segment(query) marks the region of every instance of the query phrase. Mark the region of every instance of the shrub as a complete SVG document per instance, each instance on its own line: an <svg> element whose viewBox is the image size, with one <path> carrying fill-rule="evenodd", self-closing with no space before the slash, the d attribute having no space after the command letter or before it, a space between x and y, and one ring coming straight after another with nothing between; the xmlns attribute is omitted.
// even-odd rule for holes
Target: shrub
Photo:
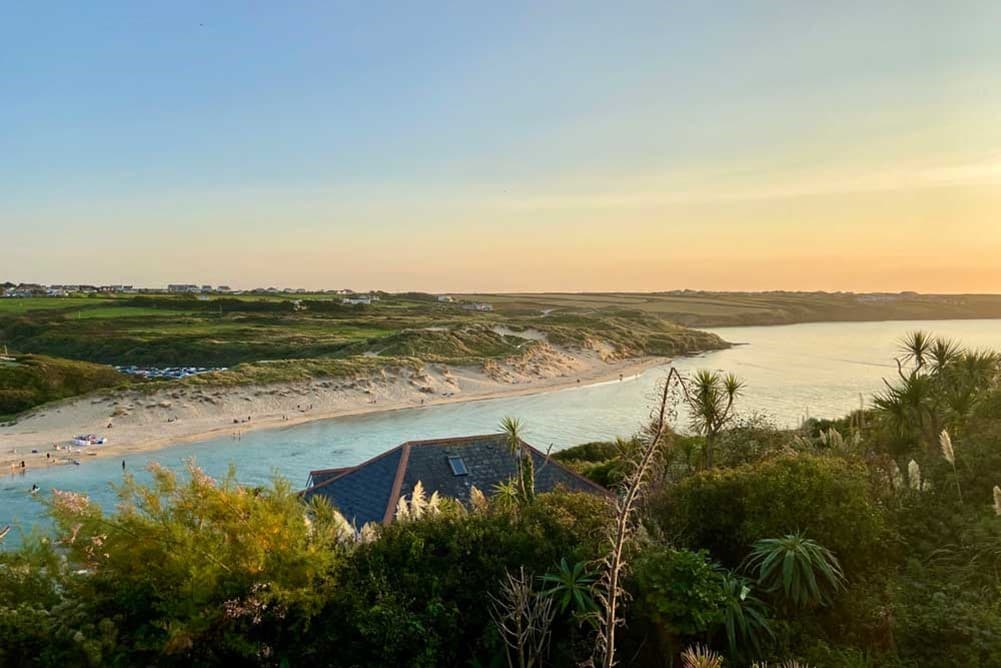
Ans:
<svg viewBox="0 0 1001 668"><path fill-rule="evenodd" d="M651 514L667 535L684 546L705 548L726 567L735 568L746 558L756 540L802 531L838 555L848 577L885 567L892 558L884 511L870 491L866 469L860 464L839 458L810 455L791 455L729 469L714 470L688 477L651 500Z"/></svg>
<svg viewBox="0 0 1001 668"><path fill-rule="evenodd" d="M525 573L537 577L553 570L564 556L571 563L595 559L607 519L607 502L589 495L557 492L539 495L530 505L510 511L496 507L466 515L442 515L416 522L397 523L380 528L378 540L360 547L348 559L338 574L339 585L316 624L325 631L315 645L318 656L335 655L346 665L407 665L422 666L465 665L471 657L496 658L504 655L488 611L489 595L497 593L506 573L525 568ZM554 629L554 655L573 654L573 648L567 646L569 618L561 619L562 627Z"/></svg>

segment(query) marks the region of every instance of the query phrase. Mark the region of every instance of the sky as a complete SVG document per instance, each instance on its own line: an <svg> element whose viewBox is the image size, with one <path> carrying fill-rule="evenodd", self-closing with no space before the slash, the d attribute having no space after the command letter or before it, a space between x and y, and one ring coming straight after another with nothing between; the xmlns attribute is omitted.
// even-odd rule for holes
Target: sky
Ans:
<svg viewBox="0 0 1001 668"><path fill-rule="evenodd" d="M995 2L423 2L94 2L9 3L0 23L0 280L52 283L201 284L434 291L795 290L1001 292L1001 3Z"/></svg>

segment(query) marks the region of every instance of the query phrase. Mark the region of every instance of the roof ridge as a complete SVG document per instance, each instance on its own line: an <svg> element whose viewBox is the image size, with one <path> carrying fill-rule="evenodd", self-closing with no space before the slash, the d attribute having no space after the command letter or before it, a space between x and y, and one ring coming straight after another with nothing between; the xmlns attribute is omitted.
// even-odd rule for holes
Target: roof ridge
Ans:
<svg viewBox="0 0 1001 668"><path fill-rule="evenodd" d="M502 433L490 433L477 435L458 437L436 438L406 441L401 445L407 445L412 447L419 446L459 443L478 440L502 438L506 435Z"/></svg>
<svg viewBox="0 0 1001 668"><path fill-rule="evenodd" d="M390 524L394 516L394 510L399 500L403 481L405 477L408 464L411 447L409 444L405 443L400 446L402 450L400 459L391 489L383 519L383 524Z"/></svg>
<svg viewBox="0 0 1001 668"><path fill-rule="evenodd" d="M300 494L305 494L322 487L324 487L349 475L371 464L380 459L387 456L404 447L405 444L401 444L383 452L355 466L351 467L340 474L333 477L326 481L302 491Z"/></svg>

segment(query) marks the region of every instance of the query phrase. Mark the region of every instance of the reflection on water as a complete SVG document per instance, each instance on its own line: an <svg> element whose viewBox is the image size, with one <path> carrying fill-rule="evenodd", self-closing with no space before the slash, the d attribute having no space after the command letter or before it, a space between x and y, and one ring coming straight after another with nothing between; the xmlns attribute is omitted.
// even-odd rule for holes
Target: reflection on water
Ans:
<svg viewBox="0 0 1001 668"><path fill-rule="evenodd" d="M302 485L310 469L351 465L407 440L493 432L504 415L518 416L527 424L527 440L541 448L560 449L581 442L633 434L647 416L658 383L667 367L656 367L634 378L537 395L480 401L329 420L245 434L240 441L223 438L124 457L129 470L142 479L144 466L152 460L172 468L182 467L186 458L194 458L211 476L223 475L232 463L242 483L261 484L276 474L286 477ZM895 344L906 331L921 328L954 338L969 346L1001 349L1001 320L846 323L822 323L772 327L719 328L715 331L729 341L747 343L730 349L675 361L681 372L707 367L729 370L746 380L745 394L737 406L743 412L764 412L780 425L796 426L804 416L837 417L853 409L882 387L881 378L892 374ZM122 480L121 459L95 459L78 466L63 466L0 479L0 527L11 522L28 528L40 518L41 505L28 494L32 484L39 484L45 497L53 487L86 493L111 508L115 501L112 483Z"/></svg>

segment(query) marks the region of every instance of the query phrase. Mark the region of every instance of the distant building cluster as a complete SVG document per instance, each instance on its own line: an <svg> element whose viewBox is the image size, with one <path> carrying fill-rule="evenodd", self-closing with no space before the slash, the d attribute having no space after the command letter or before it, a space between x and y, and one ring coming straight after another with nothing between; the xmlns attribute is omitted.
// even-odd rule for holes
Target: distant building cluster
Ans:
<svg viewBox="0 0 1001 668"><path fill-rule="evenodd" d="M57 284L47 285L31 283L8 283L0 283L0 296L7 298L50 297L65 297L73 295L106 295L154 294L191 295L201 299L208 299L210 295L332 295L345 305L371 305L380 301L380 293L373 292L361 293L348 289L312 290L297 288L262 287L249 290L235 290L227 285L219 285L174 283L154 288L120 284L102 285L74 284ZM467 311L488 312L494 310L492 304L481 302L469 302L444 294L423 296L428 299L435 298L440 304L449 304ZM295 300L296 310L306 310L306 304L301 300Z"/></svg>
<svg viewBox="0 0 1001 668"><path fill-rule="evenodd" d="M170 284L165 287L139 287L121 284L103 285L75 284L54 284L48 285L32 283L14 283L8 282L0 284L0 296L16 298L37 297L63 297L73 295L114 294L184 294L203 295L216 294L231 295L254 294L312 294L355 295L354 291L345 289L312 291L302 288L280 288L272 287L249 290L235 290L228 285Z"/></svg>

